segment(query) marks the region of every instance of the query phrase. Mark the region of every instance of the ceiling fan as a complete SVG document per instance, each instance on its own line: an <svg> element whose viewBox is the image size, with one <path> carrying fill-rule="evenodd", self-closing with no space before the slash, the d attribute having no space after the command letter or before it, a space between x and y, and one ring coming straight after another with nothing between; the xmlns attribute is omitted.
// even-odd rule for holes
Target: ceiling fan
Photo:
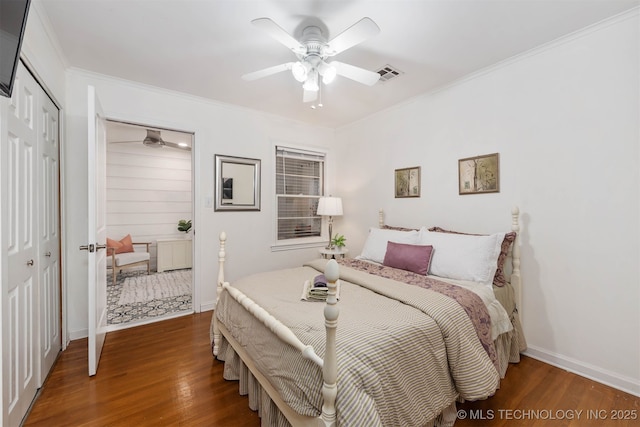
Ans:
<svg viewBox="0 0 640 427"><path fill-rule="evenodd" d="M335 79L336 75L340 75L360 83L371 86L379 80L380 75L375 72L337 61L326 62L327 60L345 50L358 44L379 33L380 29L371 18L365 17L329 41L324 37L320 28L316 26L307 26L302 32L301 40L297 40L269 18L259 18L250 22L260 28L276 40L291 50L296 56L298 61L281 64L246 74L241 77L248 82L284 71L290 70L297 81L303 83L303 102L311 102L317 99L321 76L323 84L329 84Z"/></svg>
<svg viewBox="0 0 640 427"><path fill-rule="evenodd" d="M145 138L141 141L140 140L134 141L112 141L112 143L131 143L142 142L145 146L153 148L161 148L166 146L168 147L190 151L191 151L191 147L185 143L177 143L163 140L161 137L161 132L156 130L147 129L147 134Z"/></svg>

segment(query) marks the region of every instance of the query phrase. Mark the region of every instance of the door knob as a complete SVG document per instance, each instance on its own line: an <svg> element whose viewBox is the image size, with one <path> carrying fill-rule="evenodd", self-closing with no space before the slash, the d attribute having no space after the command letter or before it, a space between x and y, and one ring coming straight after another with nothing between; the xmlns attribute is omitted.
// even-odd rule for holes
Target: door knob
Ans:
<svg viewBox="0 0 640 427"><path fill-rule="evenodd" d="M27 261L26 264L28 266L32 266L34 265L34 261L35 260L31 259Z"/></svg>
<svg viewBox="0 0 640 427"><path fill-rule="evenodd" d="M105 244L96 244L95 247L96 250L103 249L104 249L108 246Z"/></svg>
<svg viewBox="0 0 640 427"><path fill-rule="evenodd" d="M51 255L52 255L50 251L48 252L46 252L45 255L47 257L51 257Z"/></svg>

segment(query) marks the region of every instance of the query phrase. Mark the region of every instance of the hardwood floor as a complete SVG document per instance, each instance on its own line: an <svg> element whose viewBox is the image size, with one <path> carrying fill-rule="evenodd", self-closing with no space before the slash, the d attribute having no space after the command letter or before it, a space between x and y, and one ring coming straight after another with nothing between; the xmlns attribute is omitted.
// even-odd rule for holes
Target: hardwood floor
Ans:
<svg viewBox="0 0 640 427"><path fill-rule="evenodd" d="M75 340L60 357L24 425L31 426L260 426L258 415L248 409L247 398L238 395L237 383L222 380L222 363L213 359L210 352L209 335L210 311L115 332L108 333L97 376L90 378L87 374L87 340ZM512 365L495 396L486 400L458 405L460 415L455 427L542 426L606 426L623 427L640 425L640 398L613 389L524 356L520 364ZM617 415L628 420L612 420Z"/></svg>
<svg viewBox="0 0 640 427"><path fill-rule="evenodd" d="M96 377L88 377L87 339L73 341L57 362L24 424L27 426L260 426L258 415L249 409L247 397L239 396L237 382L222 379L223 364L212 357L209 342L209 328L212 312L205 312L114 332L108 333Z"/></svg>

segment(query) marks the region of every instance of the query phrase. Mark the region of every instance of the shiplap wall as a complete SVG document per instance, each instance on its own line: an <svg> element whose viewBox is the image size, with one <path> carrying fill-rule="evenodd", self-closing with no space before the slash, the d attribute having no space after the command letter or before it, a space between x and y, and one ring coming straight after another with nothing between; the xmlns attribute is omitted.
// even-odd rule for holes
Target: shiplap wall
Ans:
<svg viewBox="0 0 640 427"><path fill-rule="evenodd" d="M151 242L151 269L156 270L157 239L168 238L180 238L185 235L177 230L177 224L180 219L192 219L192 173L191 152L166 147L160 148L149 148L140 143L108 143L107 150L106 184L107 188L107 237L118 240L130 233L134 242Z"/></svg>

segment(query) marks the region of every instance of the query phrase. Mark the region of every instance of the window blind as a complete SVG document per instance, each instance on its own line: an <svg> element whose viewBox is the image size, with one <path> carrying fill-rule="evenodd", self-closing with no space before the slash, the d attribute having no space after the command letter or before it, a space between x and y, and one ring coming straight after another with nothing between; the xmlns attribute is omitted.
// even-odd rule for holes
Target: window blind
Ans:
<svg viewBox="0 0 640 427"><path fill-rule="evenodd" d="M318 201L324 191L324 165L325 157L323 153L314 152L280 147L276 147L276 188L277 210L277 240L286 240L321 236L321 217L316 215Z"/></svg>

